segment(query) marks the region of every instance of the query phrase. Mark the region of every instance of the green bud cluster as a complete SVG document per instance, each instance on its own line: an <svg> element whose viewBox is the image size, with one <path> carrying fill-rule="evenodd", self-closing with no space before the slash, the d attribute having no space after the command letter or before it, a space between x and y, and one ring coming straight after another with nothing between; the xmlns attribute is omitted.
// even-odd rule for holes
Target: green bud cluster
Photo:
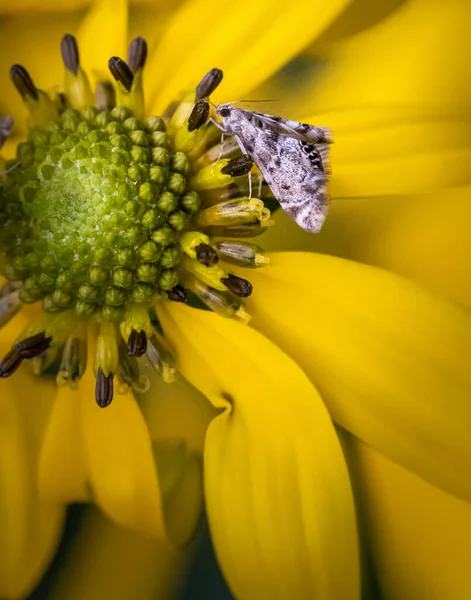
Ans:
<svg viewBox="0 0 471 600"><path fill-rule="evenodd" d="M121 320L127 302L148 303L177 285L179 280L177 268L180 260L179 235L188 229L190 217L200 208L198 194L188 188L189 159L184 153L172 151L172 141L160 117L151 117L144 122L135 118L129 109L119 106L108 112L89 107L81 112L68 108L57 121L44 128L32 127L27 141L18 145L17 156L6 167L21 163L0 181L0 251L4 252L2 271L9 280L23 281L19 298L27 304L42 300L46 310L51 312L73 308L78 315L89 316L100 313L109 320Z"/></svg>

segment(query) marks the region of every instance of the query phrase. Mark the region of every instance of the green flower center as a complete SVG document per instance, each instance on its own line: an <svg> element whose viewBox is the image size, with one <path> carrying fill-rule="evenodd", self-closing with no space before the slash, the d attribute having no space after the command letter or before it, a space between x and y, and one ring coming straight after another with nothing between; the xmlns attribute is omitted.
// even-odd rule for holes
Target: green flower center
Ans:
<svg viewBox="0 0 471 600"><path fill-rule="evenodd" d="M44 128L35 127L30 130L29 139L18 146L17 159L21 164L10 172L4 183L0 207L7 220L0 233L0 248L6 255L2 271L8 279L21 282L20 299L27 304L43 299L45 309L50 312L72 307L78 316L91 316L99 311L107 320L120 321L123 317L123 311L129 302L151 303L179 283L177 268L180 261L179 235L187 230L190 218L199 208L199 194L188 189L189 158L182 152L170 152L171 140L165 130L164 120L152 116L144 122L135 118L129 109L118 107L109 112L90 107L80 112L69 108L63 112L59 120Z"/></svg>

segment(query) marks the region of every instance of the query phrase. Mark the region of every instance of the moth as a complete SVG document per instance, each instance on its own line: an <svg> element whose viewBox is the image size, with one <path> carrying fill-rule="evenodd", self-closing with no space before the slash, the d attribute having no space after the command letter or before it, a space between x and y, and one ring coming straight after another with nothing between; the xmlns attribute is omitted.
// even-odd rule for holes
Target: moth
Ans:
<svg viewBox="0 0 471 600"><path fill-rule="evenodd" d="M216 123L224 133L234 136L242 152L256 164L273 194L287 214L304 230L315 233L320 231L326 216L328 205L327 189L329 145L333 142L330 128L310 125L266 114L244 110L228 103L216 106L216 114L222 119L222 124Z"/></svg>

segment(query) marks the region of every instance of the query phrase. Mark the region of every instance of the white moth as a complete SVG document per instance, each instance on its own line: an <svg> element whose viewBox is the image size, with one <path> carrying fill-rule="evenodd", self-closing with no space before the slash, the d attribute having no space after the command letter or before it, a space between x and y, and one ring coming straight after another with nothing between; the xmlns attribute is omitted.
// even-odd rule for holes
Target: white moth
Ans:
<svg viewBox="0 0 471 600"><path fill-rule="evenodd" d="M222 120L221 130L225 133L234 136L242 152L256 164L275 197L283 208L300 227L309 232L319 232L326 217L328 200L326 187L328 172L328 145L332 142L330 129L306 124L270 115L248 111L234 107L230 104L222 104L216 107L216 113Z"/></svg>

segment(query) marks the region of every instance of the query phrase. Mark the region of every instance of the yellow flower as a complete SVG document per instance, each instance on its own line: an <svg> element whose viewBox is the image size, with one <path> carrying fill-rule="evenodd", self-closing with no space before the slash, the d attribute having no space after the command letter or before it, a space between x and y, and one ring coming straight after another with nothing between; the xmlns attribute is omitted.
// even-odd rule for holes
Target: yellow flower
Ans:
<svg viewBox="0 0 471 600"><path fill-rule="evenodd" d="M255 293L246 303L254 328L212 313L164 301L155 305L157 317L182 375L211 401L216 410L201 409L201 396L184 381L170 385L161 406L172 413L173 429L163 427L155 413L163 383L154 383L139 407L129 390L124 390L104 412L93 403L94 383L90 368L83 373L78 392L62 386L52 403L51 391L45 390L39 468L40 503L92 500L119 524L182 544L193 531L202 511L201 464L202 437L207 427L204 451L204 491L211 531L222 570L238 598L285 597L355 598L360 596L356 525L348 473L336 433L324 404L338 423L422 477L469 501L470 454L468 397L471 383L465 358L471 335L471 319L467 312L396 275L372 267L325 255L287 252L270 255L270 266L252 271L231 266L229 270L254 284ZM328 26L346 2L282 4L273 12L270 2L241 2L226 9L225 18L233 24L230 38L208 15L208 2L188 2L171 20L151 56L145 72L150 115L157 113L217 62L225 71L225 98L240 97L287 61ZM101 46L93 50L108 2L97 4L78 38L85 41L81 56L97 82L103 80L103 56L124 54L103 31ZM98 343L98 400L103 404L110 402L110 377L117 370L117 328L105 322L97 339L92 330L89 348ZM192 289L208 300L207 291L227 276L195 260L195 241L206 243L197 228L191 237L180 236L185 271L194 276ZM22 358L41 350L33 365L40 370L51 332L60 340L69 324L58 311L42 336L16 348L2 368L5 375ZM130 75L119 61L112 64L122 100L137 111L142 109L138 70ZM176 109L169 131L175 143L192 144L185 125L195 98L193 91ZM133 353L144 342L132 332L152 331L143 311L134 309L124 316ZM90 91L81 71L76 70L66 87L71 101L80 104ZM16 339L29 315L25 308L3 329L5 345ZM125 40L125 4L114 6L107 24ZM169 406L183 399L193 405L200 426L190 426L186 407L179 422ZM73 375L82 375L81 354L72 352L86 343L79 330L62 355L79 361ZM209 200L215 173L200 172L192 181ZM41 96L30 112L36 121L57 106ZM13 379L5 381L5 402L10 411L18 391ZM124 362L128 385L142 387L133 362ZM24 442L20 445L31 461L21 471L25 485L32 485L28 476L36 465ZM154 364L169 379L174 366L168 358ZM248 313L237 298L234 315L245 322ZM14 71L19 87L31 84L22 71ZM21 273L22 263L10 261L7 274ZM228 312L235 304L212 303L212 309ZM61 124L72 128L75 113L68 111ZM24 370L17 377L31 390L31 377ZM43 567L49 552L36 549ZM253 44L245 44L252 30L258 33ZM154 334L161 357L165 346ZM12 538L16 543L16 520L12 521ZM6 596L22 593L7 587ZM218 49L212 57L207 55L207 47ZM259 222L263 224L267 212L259 212ZM273 54L273 39L282 40ZM67 380L71 372L64 368L61 376ZM181 31L193 32L183 41ZM254 71L244 77L248 63Z"/></svg>

